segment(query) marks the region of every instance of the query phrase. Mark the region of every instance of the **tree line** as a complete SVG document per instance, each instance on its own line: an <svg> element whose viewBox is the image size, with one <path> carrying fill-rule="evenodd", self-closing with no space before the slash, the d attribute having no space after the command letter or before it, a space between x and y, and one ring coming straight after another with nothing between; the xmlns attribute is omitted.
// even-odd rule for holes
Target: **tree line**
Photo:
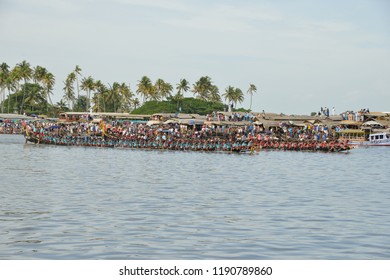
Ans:
<svg viewBox="0 0 390 280"><path fill-rule="evenodd" d="M68 74L63 82L63 95L61 100L54 105L51 98L56 80L54 75L44 67L40 66L33 67L25 60L11 68L5 61L0 66L0 97L2 113L42 113L54 115L60 111L70 110L83 112L91 110L95 112L130 112L149 101L159 102L168 101L176 102L179 109L185 94L189 92L193 94L195 98L208 102L222 103L222 97L230 105L236 106L244 101L244 94L241 89L229 85L222 94L209 76L201 77L191 85L184 77L174 86L160 78L154 82L146 75L137 81L135 94L126 82L104 83L100 80L96 80L91 76L84 76L81 69L78 65ZM250 111L252 104L252 95L258 91L254 84L250 84L247 92L250 97Z"/></svg>

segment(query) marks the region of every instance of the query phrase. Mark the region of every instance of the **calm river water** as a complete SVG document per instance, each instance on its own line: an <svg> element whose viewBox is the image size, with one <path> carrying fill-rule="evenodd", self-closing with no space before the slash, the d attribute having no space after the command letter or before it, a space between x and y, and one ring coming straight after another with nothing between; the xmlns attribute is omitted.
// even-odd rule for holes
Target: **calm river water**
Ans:
<svg viewBox="0 0 390 280"><path fill-rule="evenodd" d="M299 152L263 151L254 155L223 154L171 151L153 151L35 145L25 144L22 136L0 135L0 259L300 259L390 259L390 148L358 148L347 154L334 154Z"/></svg>

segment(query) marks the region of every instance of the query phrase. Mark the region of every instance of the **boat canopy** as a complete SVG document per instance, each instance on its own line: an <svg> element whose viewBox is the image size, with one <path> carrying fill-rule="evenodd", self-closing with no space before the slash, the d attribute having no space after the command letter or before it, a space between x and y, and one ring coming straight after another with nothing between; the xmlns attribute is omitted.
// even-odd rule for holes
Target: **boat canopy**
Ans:
<svg viewBox="0 0 390 280"><path fill-rule="evenodd" d="M344 130L339 131L336 133L346 135L358 134L356 135L360 134L362 135L367 134L367 132L363 130L359 129L346 129Z"/></svg>
<svg viewBox="0 0 390 280"><path fill-rule="evenodd" d="M383 128L384 126L380 123L376 121L372 120L368 121L367 121L362 124L363 127L372 127Z"/></svg>

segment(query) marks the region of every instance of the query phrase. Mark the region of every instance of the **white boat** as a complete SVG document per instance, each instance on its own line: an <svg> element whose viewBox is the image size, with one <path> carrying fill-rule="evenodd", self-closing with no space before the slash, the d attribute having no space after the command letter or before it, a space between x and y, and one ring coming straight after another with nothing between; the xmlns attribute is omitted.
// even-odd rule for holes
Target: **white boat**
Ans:
<svg viewBox="0 0 390 280"><path fill-rule="evenodd" d="M347 129L338 132L339 140L347 140L350 145L355 147L360 146L390 146L390 131L374 132L370 132L366 130L352 129Z"/></svg>
<svg viewBox="0 0 390 280"><path fill-rule="evenodd" d="M369 134L368 141L364 141L360 144L362 145L367 146L390 146L390 133L388 132L378 132L380 133L375 133Z"/></svg>

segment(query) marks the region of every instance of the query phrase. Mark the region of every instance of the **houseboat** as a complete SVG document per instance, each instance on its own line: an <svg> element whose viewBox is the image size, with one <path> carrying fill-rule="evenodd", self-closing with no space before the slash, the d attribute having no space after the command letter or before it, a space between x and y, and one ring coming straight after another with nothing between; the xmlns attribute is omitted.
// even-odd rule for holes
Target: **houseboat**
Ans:
<svg viewBox="0 0 390 280"><path fill-rule="evenodd" d="M377 133L373 133L369 135L368 141L364 141L362 144L362 145L367 146L390 146L390 132L381 132Z"/></svg>

